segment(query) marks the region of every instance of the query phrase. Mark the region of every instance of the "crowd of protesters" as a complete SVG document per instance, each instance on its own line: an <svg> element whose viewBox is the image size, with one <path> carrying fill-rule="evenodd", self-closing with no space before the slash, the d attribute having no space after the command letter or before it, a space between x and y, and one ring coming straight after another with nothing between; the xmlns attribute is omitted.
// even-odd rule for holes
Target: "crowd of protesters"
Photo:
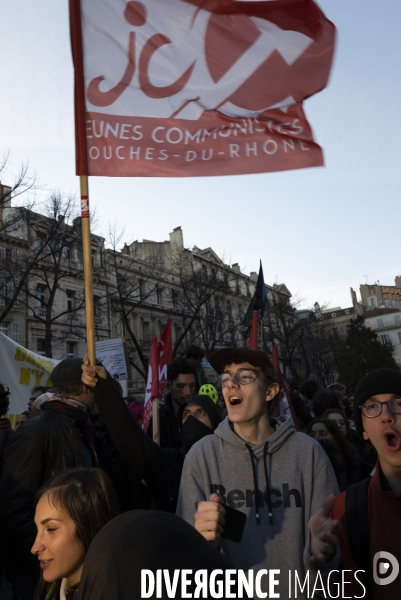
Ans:
<svg viewBox="0 0 401 600"><path fill-rule="evenodd" d="M0 576L10 580L15 600L88 600L142 598L142 570L172 572L177 569L215 571L242 570L252 574L267 573L260 585L260 597L270 596L268 573L278 568L284 574L273 590L283 598L292 597L288 589L288 572L295 571L300 581L319 579L320 587L312 594L300 585L296 597L358 597L393 600L401 595L401 576L389 556L400 557L401 509L401 373L383 368L366 374L351 393L338 383L324 390L314 379L290 386L291 407L300 427L297 432L291 416L279 416L284 394L267 353L247 348L223 348L207 357L217 376L213 386L202 367L205 351L192 345L184 357L176 359L168 366L164 399L159 411L160 446L152 440L152 421L146 434L142 427L144 396L127 403L118 384L101 364L91 366L87 357L62 360L51 373L52 388L34 387L13 431L7 415L9 403L7 382L0 383ZM333 590L343 569L356 573L340 596L335 596ZM161 584L149 597L173 598ZM387 568L376 565L379 552L386 554ZM203 597L215 597L208 587ZM247 597L259 597L252 587Z"/></svg>

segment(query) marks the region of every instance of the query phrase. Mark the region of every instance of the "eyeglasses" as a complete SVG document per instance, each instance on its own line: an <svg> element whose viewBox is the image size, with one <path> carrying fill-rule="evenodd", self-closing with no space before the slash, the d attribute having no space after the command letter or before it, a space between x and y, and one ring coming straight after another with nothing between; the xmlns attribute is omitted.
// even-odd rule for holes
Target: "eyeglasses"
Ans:
<svg viewBox="0 0 401 600"><path fill-rule="evenodd" d="M257 379L260 375L261 371L257 370L245 369L241 369L232 374L228 373L224 373L219 377L220 383L222 388L227 387L230 381L233 380L240 385L247 385L251 383Z"/></svg>
<svg viewBox="0 0 401 600"><path fill-rule="evenodd" d="M394 414L401 414L401 398L396 398L398 399L393 399L386 402L373 401L369 401L359 406L362 412L362 414L369 418L373 418L378 416L381 414L383 405L387 405L390 411Z"/></svg>

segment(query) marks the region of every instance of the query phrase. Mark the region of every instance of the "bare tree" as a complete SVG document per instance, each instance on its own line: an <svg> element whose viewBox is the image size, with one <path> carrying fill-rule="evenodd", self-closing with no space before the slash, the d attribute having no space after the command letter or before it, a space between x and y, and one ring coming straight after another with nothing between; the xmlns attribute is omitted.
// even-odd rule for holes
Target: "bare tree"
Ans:
<svg viewBox="0 0 401 600"><path fill-rule="evenodd" d="M332 377L337 368L338 354L344 346L346 335L346 329L332 328L320 318L321 311L324 307L317 312L312 311L309 319L308 328L308 332L311 354L316 376L322 386L326 386L333 382Z"/></svg>
<svg viewBox="0 0 401 600"><path fill-rule="evenodd" d="M122 251L118 250L123 238L124 232L118 232L115 226L109 229L108 240L109 248L106 253L107 259L106 267L110 282L109 287L108 300L112 312L118 316L117 323L122 323L124 335L128 338L128 349L133 348L136 352L129 352L129 360L132 367L146 380L148 364L148 358L144 352L144 347L139 334L135 329L132 319L138 307L153 305L152 300L157 292L159 284L163 274L163 261L157 256L151 257L144 261L138 258L137 251L137 246L135 242L129 245L125 244Z"/></svg>
<svg viewBox="0 0 401 600"><path fill-rule="evenodd" d="M24 206L27 208L32 208L32 200L27 200L27 192L33 191L37 188L36 181L36 175L29 169L29 162L23 163L18 168L16 173L11 170L10 163L10 154L7 150L0 159L0 207L9 204L12 198L14 200L24 194ZM10 182L7 184L1 184L1 180Z"/></svg>
<svg viewBox="0 0 401 600"><path fill-rule="evenodd" d="M29 277L25 277L22 290L25 294L25 302L34 318L44 325L43 350L48 357L53 357L53 346L63 340L67 326L70 334L82 337L81 329L76 327L78 319L78 312L84 307L83 280L81 225L78 213L76 198L72 196L65 196L58 192L54 192L47 201L42 214L29 211L26 215L29 225L30 246L34 248L36 260L30 265ZM57 325L63 325L63 333L57 338ZM76 279L76 285L70 285Z"/></svg>
<svg viewBox="0 0 401 600"><path fill-rule="evenodd" d="M182 316L182 329L174 344L173 357L179 352L188 335L193 342L200 338L208 354L217 346L224 345L229 337L230 343L235 345L235 332L240 323L239 317L230 307L228 297L233 295L231 283L235 280L231 270L221 261L217 265L199 258L196 254L187 250L174 253L172 261L172 269L178 275L179 285L173 304Z"/></svg>
<svg viewBox="0 0 401 600"><path fill-rule="evenodd" d="M264 350L270 353L272 346L279 346L279 351L280 359L283 365L283 374L284 378L291 378L297 381L299 373L298 371L301 358L303 354L301 349L302 345L303 331L302 326L295 316L296 306L300 302L298 301L291 303L288 296L281 294L273 294L271 298L267 300L263 323L263 332L264 330L263 342Z"/></svg>

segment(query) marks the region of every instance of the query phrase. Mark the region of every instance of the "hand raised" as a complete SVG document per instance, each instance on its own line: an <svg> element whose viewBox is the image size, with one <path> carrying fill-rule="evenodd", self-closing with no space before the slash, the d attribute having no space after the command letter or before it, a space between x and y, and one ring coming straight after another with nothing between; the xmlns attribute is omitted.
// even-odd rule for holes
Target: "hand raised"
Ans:
<svg viewBox="0 0 401 600"><path fill-rule="evenodd" d="M104 367L99 365L93 366L90 365L88 356L86 354L83 359L83 363L81 367L82 371L82 375L81 380L83 384L89 387L95 387L98 379L98 377L105 379L107 379L107 373Z"/></svg>
<svg viewBox="0 0 401 600"><path fill-rule="evenodd" d="M309 520L311 562L317 565L324 565L333 553L338 540L338 533L340 526L339 521L333 520L330 515L335 503L335 495L329 495L324 501L322 508Z"/></svg>

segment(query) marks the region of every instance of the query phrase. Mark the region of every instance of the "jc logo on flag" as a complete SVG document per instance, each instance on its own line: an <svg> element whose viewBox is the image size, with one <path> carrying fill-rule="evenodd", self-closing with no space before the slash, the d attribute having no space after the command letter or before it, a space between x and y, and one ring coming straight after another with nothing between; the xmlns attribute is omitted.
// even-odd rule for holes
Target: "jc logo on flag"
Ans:
<svg viewBox="0 0 401 600"><path fill-rule="evenodd" d="M312 0L264 0L256 2L197 0L70 0L74 64L76 69L76 90L78 174L122 176L194 176L265 172L323 165L323 157L303 112L302 101L326 87L334 50L335 28Z"/></svg>
<svg viewBox="0 0 401 600"><path fill-rule="evenodd" d="M193 21L183 37L181 29L164 25L169 31L169 35L147 31L147 8L142 2L132 1L125 6L124 19L132 28L127 37L125 65L118 65L118 72L124 69L122 78L108 90L104 75L92 79L88 86L88 101L95 106L104 107L113 104L133 83L135 75L141 95L158 101L154 116L173 117L187 119L199 119L204 110L217 110L230 116L256 116L270 108L285 107L296 102L291 96L283 97L273 83L280 71L275 72L275 63L281 63L281 71L285 71L285 65L292 65L314 40L298 31L284 30L271 22L257 17L238 14L228 15L214 14L204 10L194 12ZM276 61L272 60L263 84L256 74L273 53L277 53ZM270 90L274 89L278 96L270 98L271 106L265 105ZM243 99L239 89L246 84L247 93ZM181 74L176 73L179 64L183 65Z"/></svg>

